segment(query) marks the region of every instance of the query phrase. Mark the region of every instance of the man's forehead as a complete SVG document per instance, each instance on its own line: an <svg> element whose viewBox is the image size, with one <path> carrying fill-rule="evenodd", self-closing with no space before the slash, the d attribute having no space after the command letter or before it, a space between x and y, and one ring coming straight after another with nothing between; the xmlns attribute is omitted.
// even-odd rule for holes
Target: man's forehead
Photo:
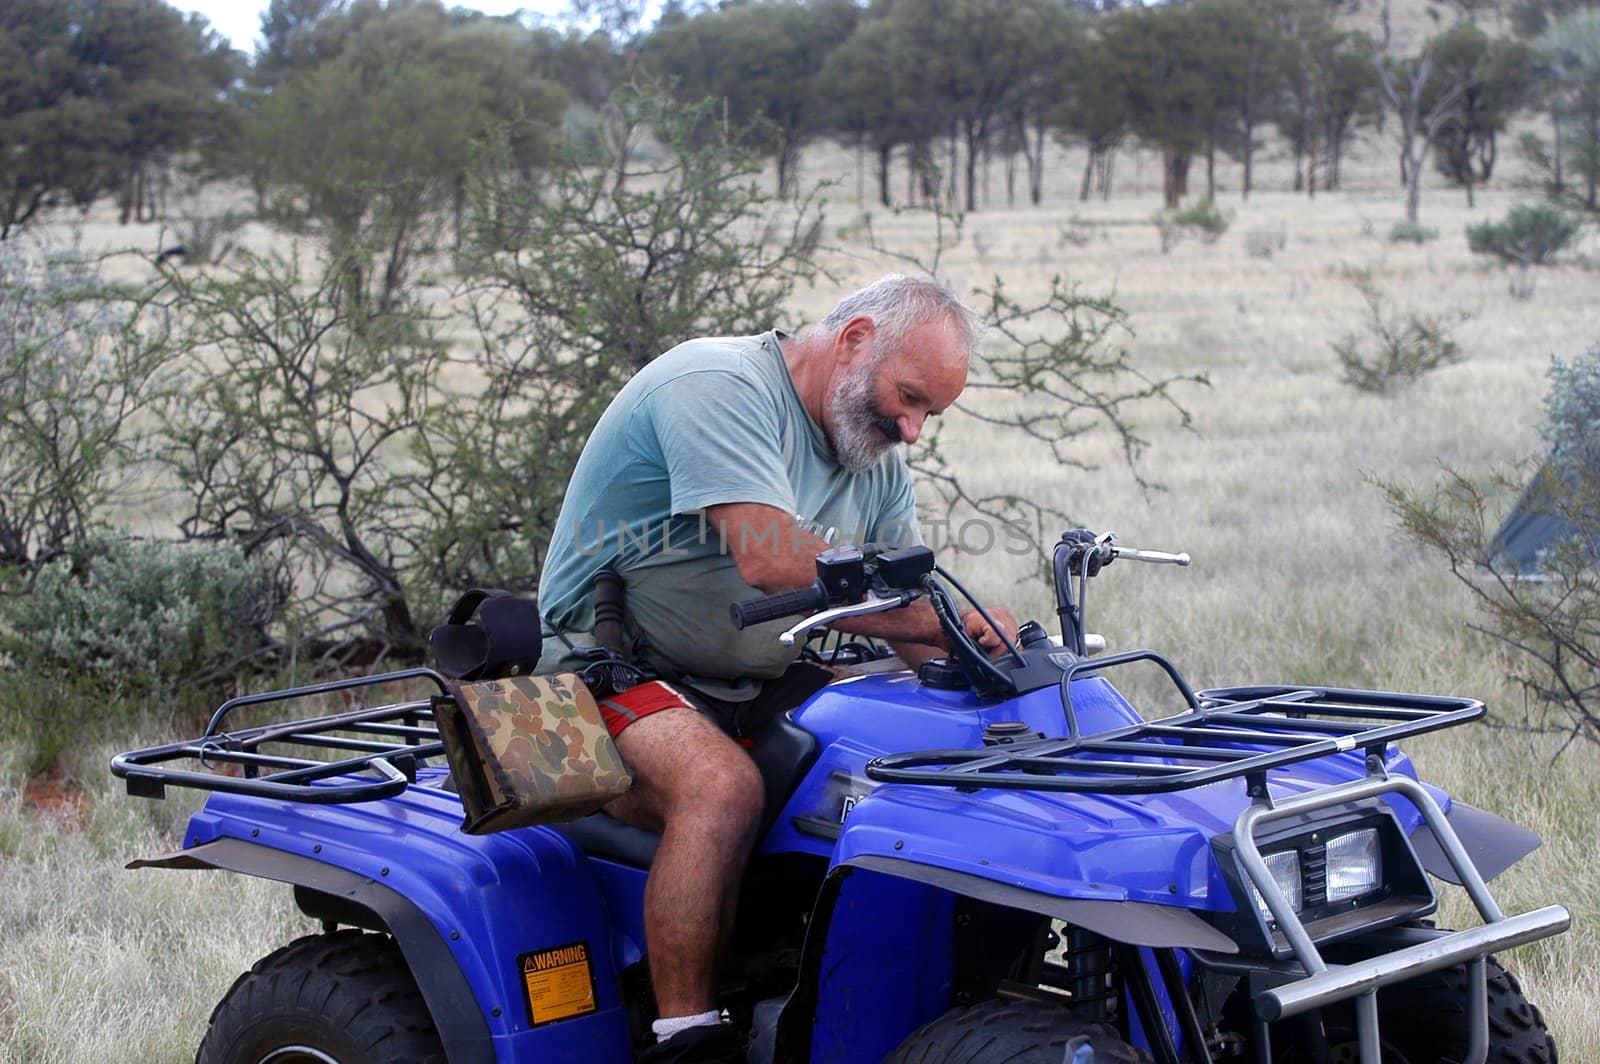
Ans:
<svg viewBox="0 0 1600 1064"><path fill-rule="evenodd" d="M955 400L965 386L968 368L968 359L966 339L960 328L946 318L914 327L906 333L900 349L883 364L884 371L897 385L915 388L936 408L942 408Z"/></svg>

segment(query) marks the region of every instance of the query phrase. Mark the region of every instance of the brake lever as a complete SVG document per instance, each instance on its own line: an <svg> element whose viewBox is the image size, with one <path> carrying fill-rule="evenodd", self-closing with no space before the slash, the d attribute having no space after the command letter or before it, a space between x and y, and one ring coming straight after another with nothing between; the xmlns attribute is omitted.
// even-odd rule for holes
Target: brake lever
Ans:
<svg viewBox="0 0 1600 1064"><path fill-rule="evenodd" d="M1180 566L1188 566L1191 561L1190 555L1186 552L1177 553L1143 550L1113 545L1114 557L1154 563L1174 564Z"/></svg>
<svg viewBox="0 0 1600 1064"><path fill-rule="evenodd" d="M805 618L779 635L778 640L782 646L793 646L800 635L815 627L830 624L838 620L875 613L907 605L915 597L911 592L901 591L886 597L871 594L860 602L831 608Z"/></svg>

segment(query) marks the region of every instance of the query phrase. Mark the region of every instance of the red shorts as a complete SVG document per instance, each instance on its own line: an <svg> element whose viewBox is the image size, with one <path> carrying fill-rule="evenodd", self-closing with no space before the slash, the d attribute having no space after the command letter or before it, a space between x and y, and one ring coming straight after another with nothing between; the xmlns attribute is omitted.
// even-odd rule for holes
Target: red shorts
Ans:
<svg viewBox="0 0 1600 1064"><path fill-rule="evenodd" d="M608 730L614 739L630 725L638 720L664 709L680 707L699 712L699 708L681 691L662 681L652 681L637 685L613 696L599 700L599 707Z"/></svg>

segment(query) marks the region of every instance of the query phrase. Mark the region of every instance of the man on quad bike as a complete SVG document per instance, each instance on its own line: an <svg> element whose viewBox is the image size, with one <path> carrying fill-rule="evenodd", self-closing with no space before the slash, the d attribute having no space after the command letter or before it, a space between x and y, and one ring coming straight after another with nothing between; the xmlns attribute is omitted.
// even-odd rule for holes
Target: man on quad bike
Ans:
<svg viewBox="0 0 1600 1064"><path fill-rule="evenodd" d="M738 631L729 618L730 603L812 584L816 557L831 541L920 543L910 471L894 444L916 442L926 419L948 408L963 390L980 325L974 313L937 282L891 274L845 299L802 339L774 331L751 337L695 339L681 344L646 366L615 396L585 445L567 490L538 593L549 636L540 671L580 671L601 641L655 678L601 698L606 722L635 778L633 790L605 810L622 821L662 833L643 902L651 975L659 1016L645 1061L743 1061L743 1047L720 1019L713 999L719 942L731 926L740 878L764 812L761 774L737 741L775 713L794 707L833 676L827 669L799 662L763 625ZM932 607L921 601L911 607L843 622L839 628L887 640L909 665L943 652L944 637ZM614 572L624 589L627 622L612 639L597 621L596 576ZM963 618L969 632L985 650L999 650L1002 638L974 611ZM996 609L994 622L1013 637L1017 622Z"/></svg>

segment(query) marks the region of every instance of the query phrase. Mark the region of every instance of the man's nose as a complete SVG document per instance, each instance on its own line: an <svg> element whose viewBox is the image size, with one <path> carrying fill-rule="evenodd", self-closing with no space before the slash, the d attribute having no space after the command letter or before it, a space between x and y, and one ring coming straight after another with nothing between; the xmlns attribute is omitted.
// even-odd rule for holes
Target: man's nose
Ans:
<svg viewBox="0 0 1600 1064"><path fill-rule="evenodd" d="M916 414L903 414L897 420L897 425L903 444L913 444L918 440L926 415Z"/></svg>

